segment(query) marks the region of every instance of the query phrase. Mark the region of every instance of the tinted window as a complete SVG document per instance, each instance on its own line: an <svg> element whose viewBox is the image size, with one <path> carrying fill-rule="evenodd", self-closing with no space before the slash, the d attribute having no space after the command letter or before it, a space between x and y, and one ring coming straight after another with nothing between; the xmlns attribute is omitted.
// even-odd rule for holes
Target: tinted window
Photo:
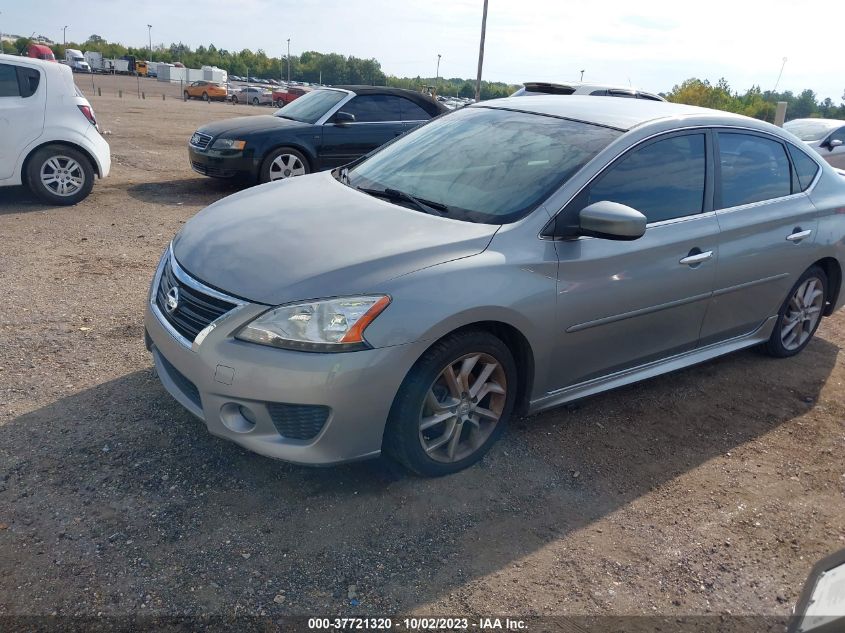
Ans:
<svg viewBox="0 0 845 633"><path fill-rule="evenodd" d="M306 94L294 100L276 112L276 116L313 124L346 97L349 93L337 90L321 89Z"/></svg>
<svg viewBox="0 0 845 633"><path fill-rule="evenodd" d="M400 98L402 121L416 121L427 120L431 118L431 115L420 106L408 99L404 98Z"/></svg>
<svg viewBox="0 0 845 633"><path fill-rule="evenodd" d="M625 98L636 98L636 93L620 90L609 90L608 93L609 96Z"/></svg>
<svg viewBox="0 0 845 633"><path fill-rule="evenodd" d="M20 96L20 92L18 82L16 71L16 67L6 64L0 64L0 97Z"/></svg>
<svg viewBox="0 0 845 633"><path fill-rule="evenodd" d="M598 89L600 90L595 90L590 93L591 96L607 96L608 94L607 90L605 89Z"/></svg>
<svg viewBox="0 0 845 633"><path fill-rule="evenodd" d="M38 70L26 67L17 67L17 75L20 93L20 96L26 98L32 96L38 89L40 78L40 74Z"/></svg>
<svg viewBox="0 0 845 633"><path fill-rule="evenodd" d="M356 122L402 121L400 102L400 98L389 95L361 95L354 98L342 107L343 111L354 115Z"/></svg>
<svg viewBox="0 0 845 633"><path fill-rule="evenodd" d="M693 134L664 139L632 151L614 164L590 186L588 196L583 206L599 201L606 200L627 205L643 213L649 222L656 222L699 213L703 210L706 166L705 153L705 135Z"/></svg>
<svg viewBox="0 0 845 633"><path fill-rule="evenodd" d="M819 168L816 162L800 150L790 145L789 149L795 169L798 180L800 190L805 191L812 182Z"/></svg>
<svg viewBox="0 0 845 633"><path fill-rule="evenodd" d="M638 93L638 98L640 99L656 101L663 101L660 97L646 93Z"/></svg>
<svg viewBox="0 0 845 633"><path fill-rule="evenodd" d="M845 142L845 127L842 127L831 135L828 140L839 140Z"/></svg>
<svg viewBox="0 0 845 633"><path fill-rule="evenodd" d="M740 205L782 197L791 194L791 180L790 167L783 145L779 142L753 135L718 132L721 169L721 208L728 208Z"/></svg>
<svg viewBox="0 0 845 633"><path fill-rule="evenodd" d="M348 179L350 185L381 189L392 188L448 207L448 217L460 220L498 224L515 221L533 209L605 147L622 134L618 131L585 123L526 113L480 107L462 109L417 128L349 170Z"/></svg>

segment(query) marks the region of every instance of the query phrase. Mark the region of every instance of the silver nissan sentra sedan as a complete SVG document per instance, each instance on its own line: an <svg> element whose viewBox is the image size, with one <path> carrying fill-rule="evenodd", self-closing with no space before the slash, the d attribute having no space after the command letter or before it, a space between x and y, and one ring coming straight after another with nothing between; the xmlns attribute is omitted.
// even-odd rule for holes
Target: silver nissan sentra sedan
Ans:
<svg viewBox="0 0 845 633"><path fill-rule="evenodd" d="M260 454L304 464L329 464L387 454L417 473L430 476L455 472L477 461L501 435L509 419L759 344L776 357L790 357L806 347L821 319L842 305L842 267L845 260L845 180L793 135L765 123L725 113L661 102L573 96L489 101L442 116L343 168L248 189L213 204L191 219L171 242L154 274L146 316L146 340L163 386L212 432Z"/></svg>

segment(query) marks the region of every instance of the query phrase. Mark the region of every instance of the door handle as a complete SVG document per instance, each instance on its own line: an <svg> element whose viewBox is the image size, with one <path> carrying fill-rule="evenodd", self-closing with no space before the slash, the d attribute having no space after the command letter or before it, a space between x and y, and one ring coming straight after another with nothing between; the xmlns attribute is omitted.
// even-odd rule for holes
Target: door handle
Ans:
<svg viewBox="0 0 845 633"><path fill-rule="evenodd" d="M801 231L799 227L796 231L786 237L786 240L794 242L798 242L802 240L811 235L812 230L805 230Z"/></svg>
<svg viewBox="0 0 845 633"><path fill-rule="evenodd" d="M704 252L700 252L695 254L691 254L679 260L679 263L683 265L695 266L711 258L713 254L713 251L706 251Z"/></svg>

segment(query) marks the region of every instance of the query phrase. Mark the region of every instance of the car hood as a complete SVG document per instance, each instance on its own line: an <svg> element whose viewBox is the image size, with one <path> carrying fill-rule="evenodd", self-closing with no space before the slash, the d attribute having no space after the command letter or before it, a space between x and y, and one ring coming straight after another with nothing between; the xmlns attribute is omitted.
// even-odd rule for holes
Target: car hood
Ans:
<svg viewBox="0 0 845 633"><path fill-rule="evenodd" d="M216 202L202 211L187 223L173 241L174 256L183 268L202 282L226 293L254 302L276 305L292 301L379 291L379 284L401 275L444 262L477 254L486 248L499 227L453 220L402 207L357 191L335 180L329 171L271 183L251 188Z"/></svg>
<svg viewBox="0 0 845 633"><path fill-rule="evenodd" d="M215 138L221 135L243 135L274 130L299 129L310 126L310 124L270 115L258 115L233 118L211 123L199 128L199 132L210 135Z"/></svg>

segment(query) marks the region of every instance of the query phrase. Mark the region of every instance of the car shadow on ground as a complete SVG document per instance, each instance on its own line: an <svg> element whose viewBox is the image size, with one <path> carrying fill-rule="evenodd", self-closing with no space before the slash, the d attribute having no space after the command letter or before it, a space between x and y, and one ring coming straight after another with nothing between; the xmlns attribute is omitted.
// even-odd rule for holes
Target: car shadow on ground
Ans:
<svg viewBox="0 0 845 633"><path fill-rule="evenodd" d="M520 421L481 464L453 476L427 480L410 476L383 460L329 468L304 468L260 457L207 434L202 423L181 409L162 389L151 369L140 370L64 398L0 425L0 504L7 529L0 532L3 567L16 572L0 580L7 613L126 613L147 605L168 614L231 613L236 604L246 613L354 613L346 590L354 584L365 613L399 613L442 597L476 579L492 574L602 518L702 464L766 434L811 409L836 362L837 346L817 338L799 357L778 362L749 350ZM285 591L283 603L273 601L279 591Z"/></svg>
<svg viewBox="0 0 845 633"><path fill-rule="evenodd" d="M209 204L219 199L247 188L250 184L234 179L220 179L197 176L193 178L156 182L149 182L131 185L127 187L127 192L131 197L146 203L175 205L188 204Z"/></svg>
<svg viewBox="0 0 845 633"><path fill-rule="evenodd" d="M25 186L15 186L13 187L0 187L0 215L16 213L23 213L45 211L65 208L65 207L49 205L45 204Z"/></svg>

